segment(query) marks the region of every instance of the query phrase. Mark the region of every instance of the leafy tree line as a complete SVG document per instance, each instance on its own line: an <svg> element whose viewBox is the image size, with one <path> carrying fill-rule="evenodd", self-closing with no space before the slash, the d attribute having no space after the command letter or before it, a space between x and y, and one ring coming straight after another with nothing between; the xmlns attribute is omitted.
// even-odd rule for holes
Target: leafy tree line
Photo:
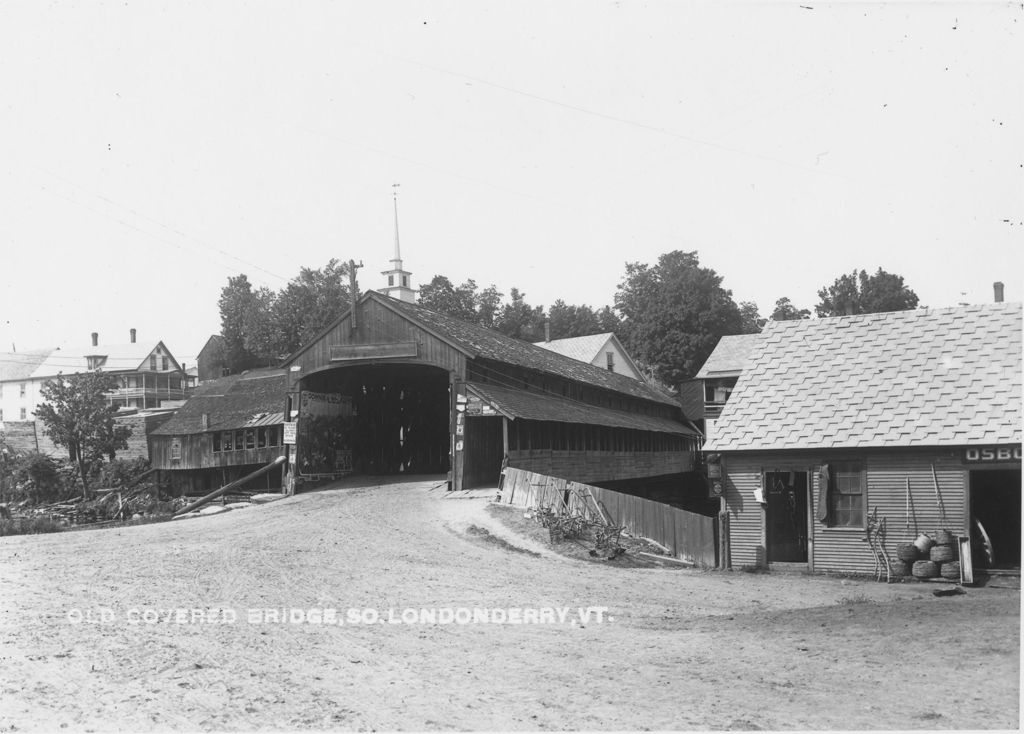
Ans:
<svg viewBox="0 0 1024 734"><path fill-rule="evenodd" d="M779 297L767 319L761 316L756 302L736 302L717 272L700 264L697 252L674 251L661 255L655 264L628 263L611 305L595 308L557 300L548 308L528 303L524 291L511 286L507 296L493 284L481 289L472 278L459 285L438 273L419 291L419 303L427 308L493 329L513 338L534 342L544 340L547 321L551 340L613 331L620 338L641 368L657 381L670 386L694 376L722 336L759 332L768 320L810 319L811 310L794 305L788 297ZM347 265L333 259L321 270L304 269L277 294L265 288L254 290L244 274L230 278L220 297L222 332L227 347L229 367L234 371L273 363L304 344L349 306ZM918 298L901 277L879 269L872 275L862 270L843 275L819 290L814 312L820 317L910 309L917 307Z"/></svg>

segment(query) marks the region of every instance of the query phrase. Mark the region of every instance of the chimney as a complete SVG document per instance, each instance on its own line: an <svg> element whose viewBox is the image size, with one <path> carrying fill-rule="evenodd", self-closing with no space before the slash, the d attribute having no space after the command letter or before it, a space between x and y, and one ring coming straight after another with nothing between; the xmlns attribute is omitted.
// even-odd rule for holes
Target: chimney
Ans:
<svg viewBox="0 0 1024 734"><path fill-rule="evenodd" d="M98 334L97 332L93 332L91 334L92 347L98 346Z"/></svg>
<svg viewBox="0 0 1024 734"><path fill-rule="evenodd" d="M1000 303L1004 301L1004 284L1001 282L994 282L993 286L994 290L994 300L996 303Z"/></svg>
<svg viewBox="0 0 1024 734"><path fill-rule="evenodd" d="M208 430L209 426L209 413L201 413L201 427L203 431Z"/></svg>
<svg viewBox="0 0 1024 734"><path fill-rule="evenodd" d="M548 316L544 321L544 326L545 342L550 342L550 319Z"/></svg>
<svg viewBox="0 0 1024 734"><path fill-rule="evenodd" d="M136 329L131 327L130 332L130 342L134 344L135 342L136 344Z"/></svg>

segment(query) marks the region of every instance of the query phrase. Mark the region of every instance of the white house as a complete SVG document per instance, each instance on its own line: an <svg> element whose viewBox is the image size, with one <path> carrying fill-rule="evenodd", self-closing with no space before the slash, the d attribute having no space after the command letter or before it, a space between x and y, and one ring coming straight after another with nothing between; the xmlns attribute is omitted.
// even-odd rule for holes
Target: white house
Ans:
<svg viewBox="0 0 1024 734"><path fill-rule="evenodd" d="M645 378L613 332L538 342L534 345L553 352L644 382Z"/></svg>

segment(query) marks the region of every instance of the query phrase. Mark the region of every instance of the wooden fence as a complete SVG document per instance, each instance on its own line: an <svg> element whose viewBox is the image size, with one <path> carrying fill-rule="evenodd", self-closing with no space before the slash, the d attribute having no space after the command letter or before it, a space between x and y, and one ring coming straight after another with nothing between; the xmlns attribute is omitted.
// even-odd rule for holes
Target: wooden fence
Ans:
<svg viewBox="0 0 1024 734"><path fill-rule="evenodd" d="M549 506L557 510L568 500L570 512L585 509L576 506L579 500L573 490L587 490L605 509L612 522L625 528L630 534L652 540L668 548L674 557L705 567L716 567L715 518L702 515L631 495L514 468L505 468L500 486L502 502L523 507Z"/></svg>

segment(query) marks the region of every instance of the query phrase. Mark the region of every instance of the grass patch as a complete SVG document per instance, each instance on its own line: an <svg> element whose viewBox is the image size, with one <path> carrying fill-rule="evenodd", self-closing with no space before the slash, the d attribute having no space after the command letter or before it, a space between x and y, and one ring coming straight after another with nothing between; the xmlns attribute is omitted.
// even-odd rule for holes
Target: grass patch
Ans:
<svg viewBox="0 0 1024 734"><path fill-rule="evenodd" d="M502 549L507 551L539 557L539 553L512 545L502 538L495 536L488 530L475 525L470 525L467 529L467 534L486 543L494 545Z"/></svg>

